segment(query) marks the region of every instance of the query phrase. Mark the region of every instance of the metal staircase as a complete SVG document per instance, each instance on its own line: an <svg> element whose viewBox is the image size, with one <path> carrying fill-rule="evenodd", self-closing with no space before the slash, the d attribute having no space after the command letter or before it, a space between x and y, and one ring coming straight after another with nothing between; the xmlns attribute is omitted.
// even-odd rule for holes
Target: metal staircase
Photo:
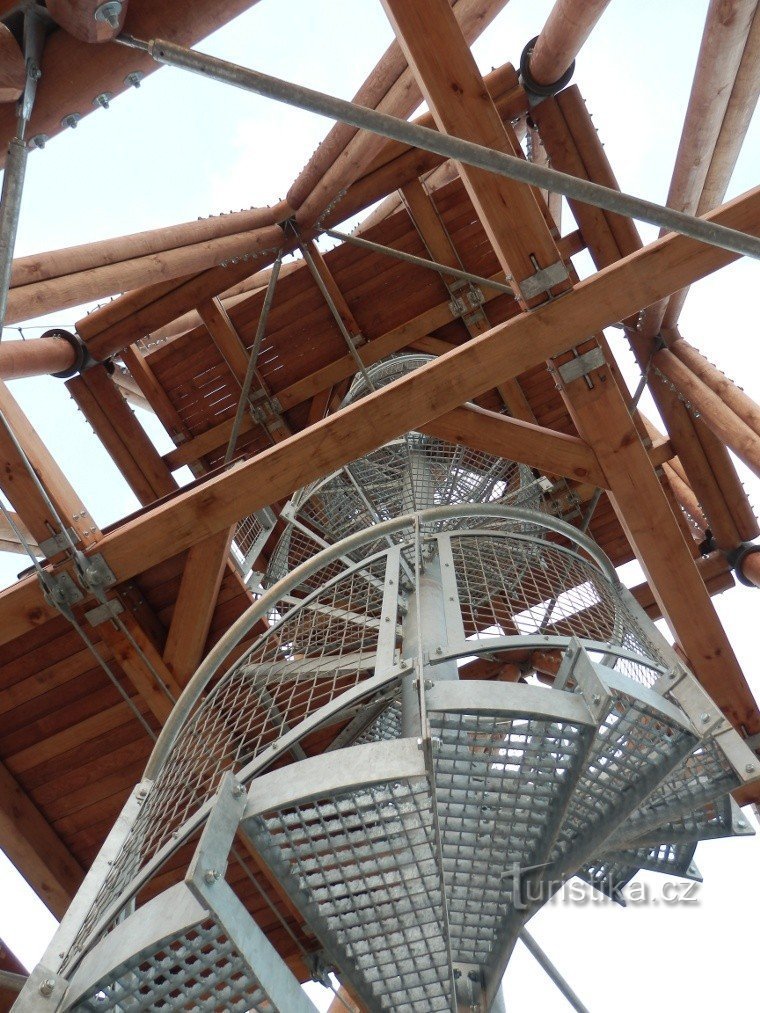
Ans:
<svg viewBox="0 0 760 1013"><path fill-rule="evenodd" d="M693 854L698 840L751 833L728 793L758 776L755 757L630 596L597 546L577 529L538 508L543 489L524 468L411 433L298 495L257 601L216 646L191 681L165 727L146 771L15 1009L19 1010L304 1010L313 1008L294 976L224 877L237 834L268 868L313 935L319 967L332 969L369 1010L496 1010L500 983L516 941L530 917L574 875L616 900L640 869L694 878ZM368 372L375 385L416 364L406 360ZM179 881L145 901L169 867ZM263 618L268 626L241 652L238 647Z"/></svg>

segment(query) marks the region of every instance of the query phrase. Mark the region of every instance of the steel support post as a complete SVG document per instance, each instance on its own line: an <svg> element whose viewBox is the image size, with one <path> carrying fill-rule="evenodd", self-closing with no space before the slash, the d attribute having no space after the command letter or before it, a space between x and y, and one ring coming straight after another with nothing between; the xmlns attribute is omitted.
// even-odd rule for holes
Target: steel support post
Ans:
<svg viewBox="0 0 760 1013"><path fill-rule="evenodd" d="M736 253L760 259L760 238L644 200L528 161L517 157L470 142L277 78L162 40L143 41L123 34L114 41L149 54L156 62L190 71L223 83L337 120L411 146L543 189L551 190L570 198L651 224Z"/></svg>

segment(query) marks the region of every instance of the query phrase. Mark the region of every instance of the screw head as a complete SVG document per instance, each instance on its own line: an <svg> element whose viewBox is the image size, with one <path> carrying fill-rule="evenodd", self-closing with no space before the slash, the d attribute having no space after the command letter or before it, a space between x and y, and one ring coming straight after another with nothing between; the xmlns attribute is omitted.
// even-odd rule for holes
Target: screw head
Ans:
<svg viewBox="0 0 760 1013"><path fill-rule="evenodd" d="M64 127L68 127L72 129L76 129L78 123L82 118L81 114L74 112L63 117L60 124Z"/></svg>
<svg viewBox="0 0 760 1013"><path fill-rule="evenodd" d="M756 764L748 763L745 768L746 773L754 773L756 768L755 765Z"/></svg>
<svg viewBox="0 0 760 1013"><path fill-rule="evenodd" d="M32 137L29 142L30 147L40 149L44 149L46 143L49 139L48 135L41 133Z"/></svg>
<svg viewBox="0 0 760 1013"><path fill-rule="evenodd" d="M601 695L599 694L593 694L592 699L592 703L595 705L599 705L601 702Z"/></svg>
<svg viewBox="0 0 760 1013"><path fill-rule="evenodd" d="M704 724L708 723L709 719L709 715L706 713L702 713L700 716L700 722Z"/></svg>
<svg viewBox="0 0 760 1013"><path fill-rule="evenodd" d="M124 83L129 87L140 88L141 82L145 75L142 71L135 71L128 74L124 79Z"/></svg>
<svg viewBox="0 0 760 1013"><path fill-rule="evenodd" d="M113 98L113 94L107 91L99 94L93 99L93 105L97 107L101 107L105 109L109 109L110 102Z"/></svg>
<svg viewBox="0 0 760 1013"><path fill-rule="evenodd" d="M210 885L216 882L220 878L220 874L218 870L210 869L205 872L203 877L205 882Z"/></svg>
<svg viewBox="0 0 760 1013"><path fill-rule="evenodd" d="M440 656L443 652L443 648L440 646L439 645L436 649L435 653Z"/></svg>

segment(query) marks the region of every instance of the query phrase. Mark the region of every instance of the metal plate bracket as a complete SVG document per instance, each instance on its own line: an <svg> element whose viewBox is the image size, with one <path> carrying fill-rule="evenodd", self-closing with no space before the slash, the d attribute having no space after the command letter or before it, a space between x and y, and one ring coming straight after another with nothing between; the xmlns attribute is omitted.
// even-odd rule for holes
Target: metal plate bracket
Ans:
<svg viewBox="0 0 760 1013"><path fill-rule="evenodd" d="M523 298L530 299L542 294L549 292L552 288L568 279L569 275L566 265L561 261L557 261L556 263L539 270L534 274L524 279L519 282L519 289Z"/></svg>
<svg viewBox="0 0 760 1013"><path fill-rule="evenodd" d="M565 384L589 375L592 371L605 365L604 351L598 346L557 367L558 373Z"/></svg>
<svg viewBox="0 0 760 1013"><path fill-rule="evenodd" d="M124 611L124 605L117 599L112 599L92 609L85 613L85 617L91 626L96 627L120 614Z"/></svg>

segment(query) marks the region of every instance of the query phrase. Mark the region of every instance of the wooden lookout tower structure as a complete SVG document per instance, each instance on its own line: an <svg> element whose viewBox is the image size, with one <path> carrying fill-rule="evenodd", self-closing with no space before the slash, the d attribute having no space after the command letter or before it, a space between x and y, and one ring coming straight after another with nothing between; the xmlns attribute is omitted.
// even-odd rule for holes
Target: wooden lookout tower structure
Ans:
<svg viewBox="0 0 760 1013"><path fill-rule="evenodd" d="M50 0L0 3L0 148L4 162L0 231L0 552L23 554L23 572L0 592L0 849L61 924L36 968L25 969L0 942L0 1009L31 1010L314 1010L303 982L329 983L333 1010L501 1010L504 972L519 939L536 955L574 1009L585 1008L529 935L528 920L573 876L616 901L641 869L694 879L697 842L748 835L760 791L760 709L712 599L752 605L760 580L760 528L741 477L760 478L760 407L678 328L689 287L742 258L756 271L760 252L760 188L724 202L760 92L760 6L756 0L710 0L666 202L622 192L573 68L611 0L554 0L535 39L509 37L507 0L379 0L394 38L351 101L208 54L203 39L255 6L257 0ZM333 123L281 200L263 206L14 258L28 160L43 172L45 151L163 65L328 118ZM80 448L108 454L139 505L102 528L27 415L14 381L53 375L92 430ZM497 31L512 62L481 71L476 42ZM29 327L66 311L76 325ZM660 230L645 243L638 225ZM623 579L635 560L642 578Z"/></svg>

